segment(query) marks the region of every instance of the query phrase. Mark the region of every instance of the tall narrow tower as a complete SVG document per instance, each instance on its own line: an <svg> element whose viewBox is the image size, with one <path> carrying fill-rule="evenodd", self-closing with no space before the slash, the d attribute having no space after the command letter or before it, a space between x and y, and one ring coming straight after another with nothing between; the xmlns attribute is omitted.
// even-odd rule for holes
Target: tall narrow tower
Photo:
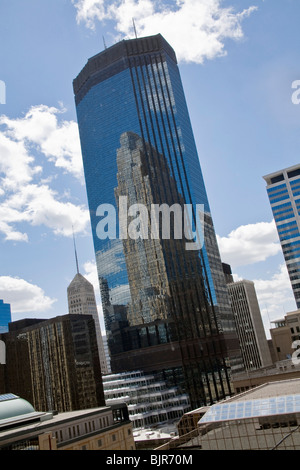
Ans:
<svg viewBox="0 0 300 470"><path fill-rule="evenodd" d="M188 393L193 407L212 402L232 394L230 379L232 370L238 370L241 364L240 351L209 206L175 54L170 45L159 35L121 41L90 59L73 83L81 143L91 222L102 303L113 372L141 370L159 375ZM147 209L142 213L150 214L153 206L165 209L170 220L170 234L166 237L158 223L158 237L147 236L142 230L137 236L130 236L130 224L140 225L132 217L132 208ZM203 223L201 244L189 252L186 237L178 235L175 214L182 214L188 205L190 211L186 217L195 233L199 214ZM105 225L105 216L109 211L112 225L105 234L99 229ZM124 223L124 215L129 215L128 226ZM165 214L159 221L166 222Z"/></svg>
<svg viewBox="0 0 300 470"><path fill-rule="evenodd" d="M100 325L97 307L93 285L83 276L78 271L67 289L69 314L91 315L94 320L96 332L100 363L102 374L107 374L108 372L103 342Z"/></svg>

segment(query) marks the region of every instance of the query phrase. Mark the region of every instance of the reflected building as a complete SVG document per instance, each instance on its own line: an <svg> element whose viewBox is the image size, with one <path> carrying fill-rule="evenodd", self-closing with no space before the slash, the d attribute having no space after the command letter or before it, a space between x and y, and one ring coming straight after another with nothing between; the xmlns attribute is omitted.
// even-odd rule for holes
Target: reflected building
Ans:
<svg viewBox="0 0 300 470"><path fill-rule="evenodd" d="M189 394L192 408L232 395L230 374L242 368L240 351L208 201L174 51L161 35L122 41L91 58L73 82L96 260L107 338L110 351L112 373L139 370L153 374ZM199 246L192 245L191 236L199 227L198 220L202 221ZM111 207L115 208L115 227L109 214ZM166 214L169 222L165 232ZM183 230L189 223L191 231ZM106 234L98 228L106 227Z"/></svg>

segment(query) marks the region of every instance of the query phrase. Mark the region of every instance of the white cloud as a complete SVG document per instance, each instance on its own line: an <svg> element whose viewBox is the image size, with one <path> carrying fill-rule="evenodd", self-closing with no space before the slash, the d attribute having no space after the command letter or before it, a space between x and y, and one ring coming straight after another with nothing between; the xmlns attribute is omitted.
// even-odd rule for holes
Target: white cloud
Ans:
<svg viewBox="0 0 300 470"><path fill-rule="evenodd" d="M30 283L23 279L7 276L0 276L0 298L4 299L5 303L11 304L12 315L16 313L31 313L37 312L39 313L49 311L56 300L46 296L43 290L38 286Z"/></svg>
<svg viewBox="0 0 300 470"><path fill-rule="evenodd" d="M95 291L98 291L99 289L99 285L97 269L95 261L87 261L83 266L84 271L83 275L94 287Z"/></svg>
<svg viewBox="0 0 300 470"><path fill-rule="evenodd" d="M47 160L56 167L55 177L59 176L58 169L68 172L78 180L83 181L83 173L77 124L72 121L64 121L57 119L65 110L42 105L32 107L22 118L11 119L4 115L0 116L0 125L2 129L0 133L0 231L5 235L5 240L18 241L28 241L24 226L19 230L18 224L29 224L33 226L44 225L59 235L72 236L72 224L76 232L84 231L87 226L89 220L88 209L82 205L77 205L70 201L70 196L65 189L63 195L49 186L53 178L49 174L43 175L43 164ZM42 166L37 164L36 159L37 154L42 160Z"/></svg>
<svg viewBox="0 0 300 470"><path fill-rule="evenodd" d="M275 324L269 324L274 320L282 318L290 311L296 310L295 298L294 297L287 269L285 264L282 264L274 274L268 279L257 279L253 280L255 286L256 292L266 330L268 333L269 328L273 328Z"/></svg>
<svg viewBox="0 0 300 470"><path fill-rule="evenodd" d="M240 12L235 12L234 7L222 7L222 0L178 0L172 3L158 0L121 0L117 1L97 0L71 0L77 10L77 23L84 22L88 28L95 29L95 21L113 20L117 34L114 39L129 38L134 37L132 18L134 18L138 36L146 36L161 33L176 51L177 57L181 61L201 63L206 59L212 59L226 54L224 42L228 39L239 40L243 38L242 21L258 7L252 6Z"/></svg>
<svg viewBox="0 0 300 470"><path fill-rule="evenodd" d="M46 157L58 167L70 173L77 178L83 181L83 168L81 155L78 125L73 121L65 121L59 122L57 116L64 112L63 108L60 109L43 105L40 105L31 107L24 117L17 119L10 119L6 116L0 116L0 125L6 125L6 140L9 138L10 145L22 145L24 149L35 145ZM20 174L20 171L16 173Z"/></svg>
<svg viewBox="0 0 300 470"><path fill-rule="evenodd" d="M217 236L218 245L220 250L222 260L234 267L243 266L266 260L268 257L273 256L279 253L281 249L275 223L273 220L270 222L259 222L255 224L243 225L234 230L226 237Z"/></svg>

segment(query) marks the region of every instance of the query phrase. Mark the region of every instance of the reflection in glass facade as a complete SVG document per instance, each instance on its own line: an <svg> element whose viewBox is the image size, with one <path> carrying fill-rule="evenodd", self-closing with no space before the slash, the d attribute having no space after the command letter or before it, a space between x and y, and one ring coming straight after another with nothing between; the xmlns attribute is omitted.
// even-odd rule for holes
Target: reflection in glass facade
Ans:
<svg viewBox="0 0 300 470"><path fill-rule="evenodd" d="M0 333L4 333L8 331L8 325L11 321L11 309L10 304L4 303L4 301L0 299Z"/></svg>
<svg viewBox="0 0 300 470"><path fill-rule="evenodd" d="M103 309L113 372L138 369L157 374L170 383L179 386L189 394L193 407L230 395L230 370L239 367L240 355L233 319L212 220L177 63L174 51L161 35L123 41L92 57L74 81L74 88L90 214ZM204 236L200 249L187 250L187 232L177 230L190 224L193 232L198 228L198 208L201 207L202 232ZM107 223L107 238L98 229ZM117 216L113 225L110 210L112 205ZM153 206L157 209L156 217L151 218ZM166 233L164 225L169 222Z"/></svg>
<svg viewBox="0 0 300 470"><path fill-rule="evenodd" d="M263 177L267 184L267 191L283 253L288 271L296 303L299 310L300 306L300 209L300 165L296 165L273 173Z"/></svg>

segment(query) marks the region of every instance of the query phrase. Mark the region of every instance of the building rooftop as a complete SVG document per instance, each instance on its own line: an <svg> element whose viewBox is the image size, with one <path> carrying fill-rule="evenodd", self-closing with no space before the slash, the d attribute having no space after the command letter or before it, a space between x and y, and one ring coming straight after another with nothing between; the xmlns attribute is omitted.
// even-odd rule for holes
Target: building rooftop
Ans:
<svg viewBox="0 0 300 470"><path fill-rule="evenodd" d="M34 413L35 411L33 407L30 403L23 399L13 394L9 393L9 394L0 395L0 425L2 420L6 420L10 418L13 418L30 413Z"/></svg>
<svg viewBox="0 0 300 470"><path fill-rule="evenodd" d="M280 170L276 171L267 175L263 176L264 179L268 185L281 181L284 179L284 174L286 174L288 178L291 178L295 176L299 176L300 172L300 166L299 164Z"/></svg>
<svg viewBox="0 0 300 470"><path fill-rule="evenodd" d="M157 53L165 51L176 63L177 61L176 56L173 49L161 34L139 38L123 40L111 46L92 57L91 57L73 82L73 87L76 97L76 101L80 101L82 93L85 94L89 90L88 81L90 86L109 77L111 73L115 73L117 67L121 67L120 70L124 69L128 67L127 60L130 58L144 54L144 55ZM113 70L110 73L111 66Z"/></svg>
<svg viewBox="0 0 300 470"><path fill-rule="evenodd" d="M204 424L209 422L224 421L239 419L246 419L254 417L258 417L283 414L300 412L300 379L289 380L267 383L233 397L211 406L205 415L200 419L199 424Z"/></svg>

